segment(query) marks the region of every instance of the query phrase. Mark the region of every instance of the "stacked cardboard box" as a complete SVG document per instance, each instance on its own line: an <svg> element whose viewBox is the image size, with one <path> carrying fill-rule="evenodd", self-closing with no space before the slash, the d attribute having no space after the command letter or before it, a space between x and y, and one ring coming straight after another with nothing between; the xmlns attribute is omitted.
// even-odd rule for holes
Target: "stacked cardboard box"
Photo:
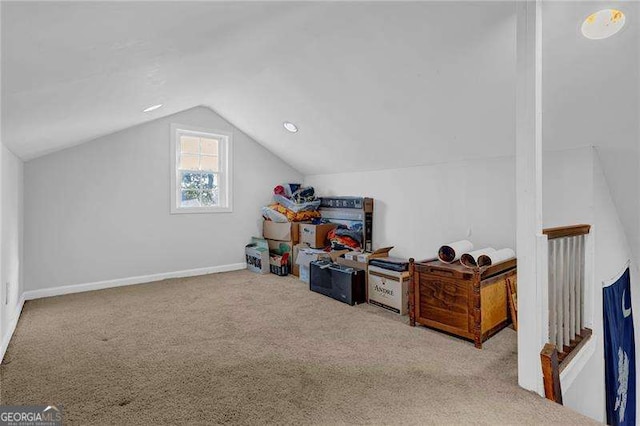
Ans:
<svg viewBox="0 0 640 426"><path fill-rule="evenodd" d="M360 252L354 251L346 253L341 257L337 258L337 263L343 265L366 271L365 272L365 281L367 292L366 296L368 301L368 263L370 259L376 258L387 257L390 251L393 247L384 247L369 253L365 252Z"/></svg>
<svg viewBox="0 0 640 426"><path fill-rule="evenodd" d="M271 253L269 257L270 268L270 272L279 276L287 276L290 272L289 261L290 253L285 253L282 255Z"/></svg>
<svg viewBox="0 0 640 426"><path fill-rule="evenodd" d="M286 253L289 253L288 260L289 270L295 275L297 271L293 267L293 247L298 243L299 237L299 222L283 222L283 223L265 220L263 223L263 237L267 240L269 251L274 254L282 256Z"/></svg>
<svg viewBox="0 0 640 426"><path fill-rule="evenodd" d="M299 232L300 234L299 239L301 243L306 243L312 248L322 249L328 246L328 234L331 230L336 228L339 225L331 223L316 224L308 223L301 223L299 227Z"/></svg>
<svg viewBox="0 0 640 426"><path fill-rule="evenodd" d="M321 197L320 211L322 218L334 223L345 225L351 228L359 225L362 229L362 250L368 252L372 251L373 212L374 202L373 198L360 197Z"/></svg>

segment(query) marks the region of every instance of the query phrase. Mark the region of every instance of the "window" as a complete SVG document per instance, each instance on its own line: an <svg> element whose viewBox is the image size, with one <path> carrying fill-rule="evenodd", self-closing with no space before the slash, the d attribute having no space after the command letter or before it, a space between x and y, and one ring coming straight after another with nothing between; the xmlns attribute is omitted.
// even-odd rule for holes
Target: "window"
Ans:
<svg viewBox="0 0 640 426"><path fill-rule="evenodd" d="M194 129L187 126L172 125L172 180L171 213L192 213L231 212L231 135L223 132Z"/></svg>

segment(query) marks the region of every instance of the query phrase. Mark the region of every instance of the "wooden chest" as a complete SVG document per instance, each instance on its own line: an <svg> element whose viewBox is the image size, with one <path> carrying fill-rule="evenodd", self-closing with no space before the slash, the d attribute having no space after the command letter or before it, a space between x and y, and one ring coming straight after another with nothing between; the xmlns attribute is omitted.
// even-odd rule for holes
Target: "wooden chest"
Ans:
<svg viewBox="0 0 640 426"><path fill-rule="evenodd" d="M410 324L414 327L416 323L468 339L473 340L477 348L481 348L483 342L509 324L510 320L507 305L507 280L516 280L516 259L484 268L470 269L457 262L453 264L446 264L439 261L425 262L410 262L411 279L409 301Z"/></svg>

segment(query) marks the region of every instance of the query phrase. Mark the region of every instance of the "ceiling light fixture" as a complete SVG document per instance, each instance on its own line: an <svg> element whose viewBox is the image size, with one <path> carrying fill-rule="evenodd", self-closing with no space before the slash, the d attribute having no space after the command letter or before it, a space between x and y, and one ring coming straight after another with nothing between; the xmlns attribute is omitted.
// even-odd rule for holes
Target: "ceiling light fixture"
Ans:
<svg viewBox="0 0 640 426"><path fill-rule="evenodd" d="M164 105L162 104L159 104L148 107L142 111L145 113L151 112L160 108Z"/></svg>
<svg viewBox="0 0 640 426"><path fill-rule="evenodd" d="M290 122L287 121L283 123L284 128L288 131L292 133L296 133L298 131L298 127L294 124Z"/></svg>
<svg viewBox="0 0 640 426"><path fill-rule="evenodd" d="M598 40L607 38L612 36L621 30L625 24L626 17L622 11L614 9L603 9L588 16L584 21L581 28L583 35L587 38L593 40Z"/></svg>

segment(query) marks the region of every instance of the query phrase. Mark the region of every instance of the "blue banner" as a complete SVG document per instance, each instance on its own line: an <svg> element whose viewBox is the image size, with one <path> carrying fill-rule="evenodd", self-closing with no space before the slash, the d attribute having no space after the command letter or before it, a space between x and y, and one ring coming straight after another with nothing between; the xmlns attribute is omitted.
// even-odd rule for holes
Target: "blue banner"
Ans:
<svg viewBox="0 0 640 426"><path fill-rule="evenodd" d="M636 415L636 394L635 351L633 317L631 308L630 279L629 267L627 268L620 278L611 285L603 288L605 372L606 394L607 423L611 425L635 425Z"/></svg>

